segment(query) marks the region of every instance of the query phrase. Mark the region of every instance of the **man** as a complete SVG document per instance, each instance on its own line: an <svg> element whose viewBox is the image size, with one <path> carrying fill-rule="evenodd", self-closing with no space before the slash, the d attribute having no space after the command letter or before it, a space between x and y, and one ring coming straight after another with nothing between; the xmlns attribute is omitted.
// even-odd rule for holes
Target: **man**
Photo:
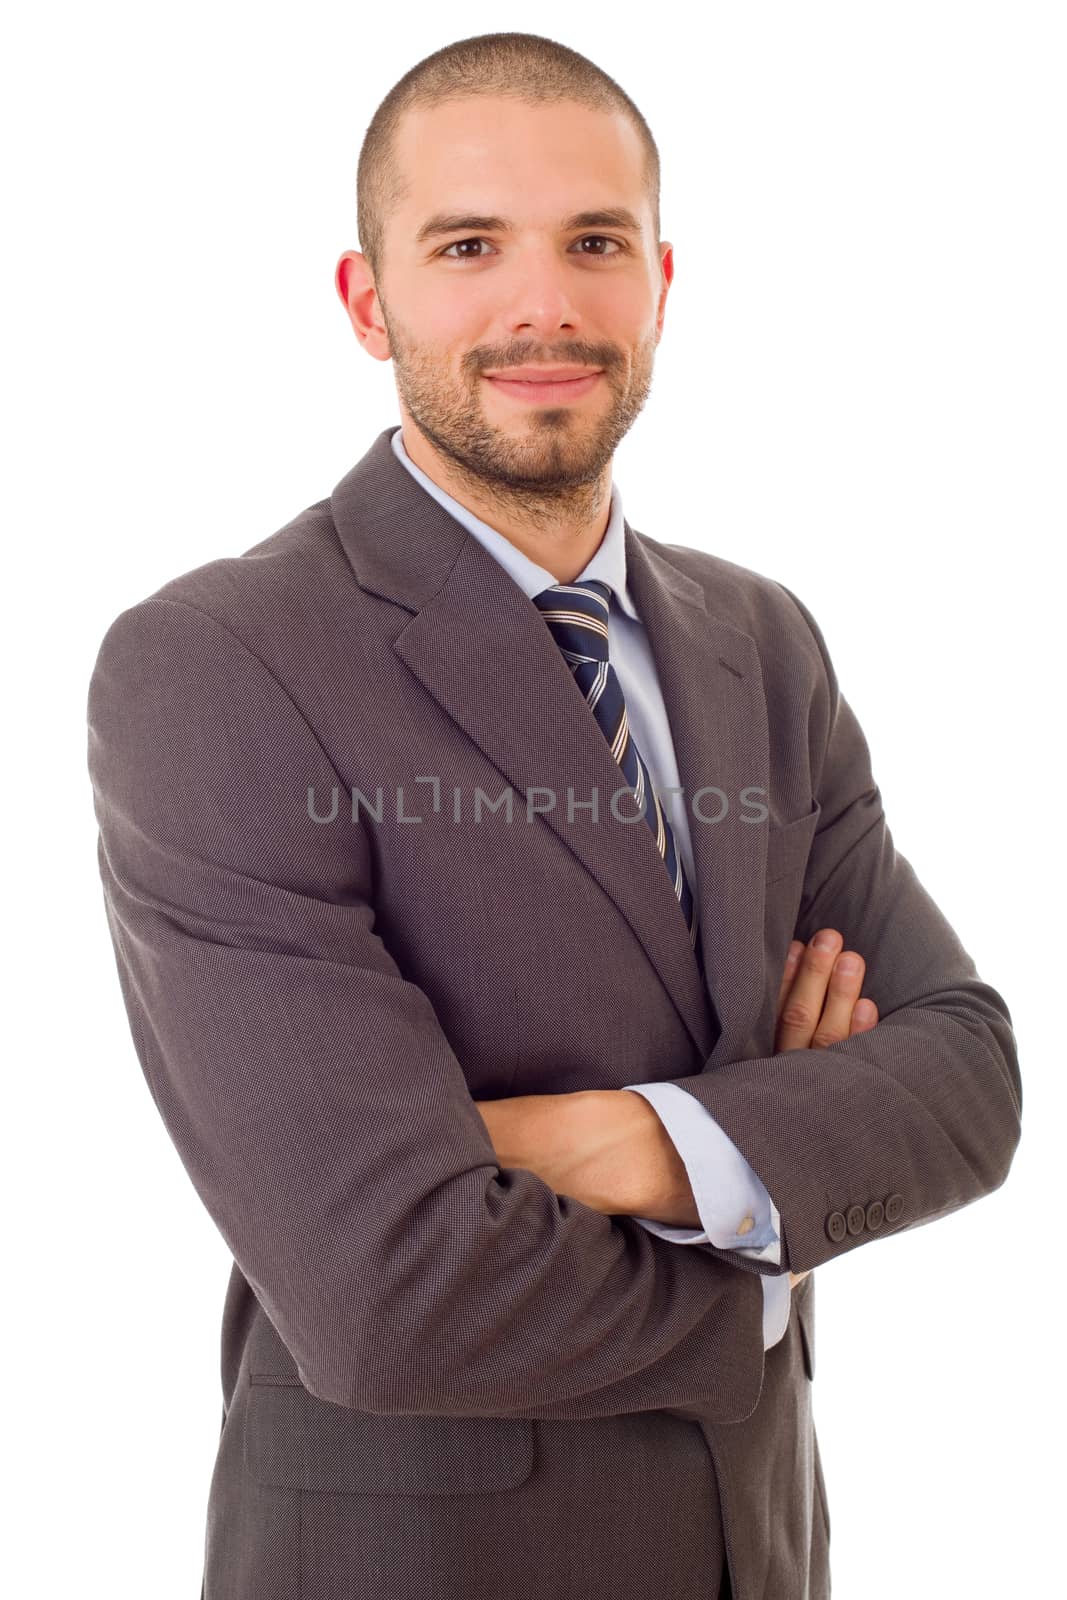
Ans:
<svg viewBox="0 0 1067 1600"><path fill-rule="evenodd" d="M207 1600L597 1596L604 1600L827 1596L829 1521L811 1410L814 1266L970 1203L1004 1182L1020 1135L1021 1086L1010 1017L890 839L865 744L810 611L772 579L625 523L610 461L648 395L674 261L659 232L656 147L632 101L587 59L538 36L506 34L461 41L418 64L378 107L359 160L361 252L341 256L335 283L363 349L394 367L403 426L386 429L330 494L252 549L181 575L114 619L89 688L90 754L106 905L138 1058L187 1171L235 1257L222 1326L223 1425L209 1498L204 1590Z"/></svg>

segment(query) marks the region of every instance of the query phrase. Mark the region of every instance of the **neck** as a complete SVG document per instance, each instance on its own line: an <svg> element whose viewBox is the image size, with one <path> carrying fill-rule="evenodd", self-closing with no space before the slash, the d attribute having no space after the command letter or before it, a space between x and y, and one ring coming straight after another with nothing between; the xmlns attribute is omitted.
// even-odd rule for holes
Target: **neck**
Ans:
<svg viewBox="0 0 1067 1600"><path fill-rule="evenodd" d="M611 514L611 466L609 462L595 480L546 493L488 481L437 449L405 419L402 430L402 443L410 459L426 476L560 582L570 582L582 572L603 540Z"/></svg>

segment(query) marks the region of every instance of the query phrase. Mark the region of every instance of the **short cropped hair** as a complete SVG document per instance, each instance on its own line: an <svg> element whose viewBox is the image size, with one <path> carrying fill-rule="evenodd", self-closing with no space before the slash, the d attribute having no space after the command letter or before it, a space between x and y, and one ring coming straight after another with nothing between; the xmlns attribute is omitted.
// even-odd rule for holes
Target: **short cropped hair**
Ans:
<svg viewBox="0 0 1067 1600"><path fill-rule="evenodd" d="M585 56L548 37L522 32L502 32L472 36L439 49L416 64L388 91L368 125L360 152L357 171L357 224L361 250L376 282L380 282L384 259L384 232L387 216L410 192L395 159L394 138L404 113L411 108L426 108L479 95L508 96L530 105L569 100L593 109L627 115L645 148L644 180L654 219L654 239L658 240L660 224L660 163L657 145L641 112L617 82Z"/></svg>

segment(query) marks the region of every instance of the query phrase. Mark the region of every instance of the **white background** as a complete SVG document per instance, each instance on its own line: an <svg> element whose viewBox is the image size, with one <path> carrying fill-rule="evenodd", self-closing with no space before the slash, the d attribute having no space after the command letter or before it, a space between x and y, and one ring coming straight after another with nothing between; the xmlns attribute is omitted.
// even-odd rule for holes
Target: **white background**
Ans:
<svg viewBox="0 0 1067 1600"><path fill-rule="evenodd" d="M414 62L451 40L504 27L547 33L597 60L641 106L662 151L662 232L676 258L653 394L614 462L630 524L659 539L702 547L781 579L813 609L869 743L894 837L1014 1016L1024 1080L1023 1140L1006 1186L972 1207L819 1267L815 1413L831 1505L834 1600L971 1600L1052 1593L1061 1569L1063 1055L1058 906L1063 905L1061 783L1065 389L1063 8L1029 3L762 4L704 8L458 5L425 17L398 7L242 4L41 6L9 26L4 81L6 568L9 1011L5 1431L9 1469L8 1592L190 1600L199 1592L207 1494L221 1414L218 1331L230 1258L160 1123L133 1050L104 915L85 751L85 695L97 645L116 613L189 567L249 548L330 490L398 414L392 370L359 349L331 283L338 255L357 246L354 175L362 135L381 97Z"/></svg>

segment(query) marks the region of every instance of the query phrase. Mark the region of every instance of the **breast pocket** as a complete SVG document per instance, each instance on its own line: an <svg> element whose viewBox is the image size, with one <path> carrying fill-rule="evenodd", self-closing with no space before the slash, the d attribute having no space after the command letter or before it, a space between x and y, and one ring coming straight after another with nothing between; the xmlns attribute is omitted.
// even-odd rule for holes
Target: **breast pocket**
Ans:
<svg viewBox="0 0 1067 1600"><path fill-rule="evenodd" d="M770 825L768 831L765 881L768 888L802 870L806 865L822 808L816 802L813 810L792 821L779 825Z"/></svg>
<svg viewBox="0 0 1067 1600"><path fill-rule="evenodd" d="M531 1420L487 1417L454 1418L364 1413L316 1398L296 1380L264 1382L251 1379L245 1423L244 1462L249 1475L259 1484L283 1489L353 1494L478 1495L519 1486L531 1475L534 1458L533 1426Z"/></svg>
<svg viewBox="0 0 1067 1600"><path fill-rule="evenodd" d="M802 894L804 875L821 810L817 803L812 811L788 823L770 828L767 839L765 921L768 958L775 958L780 951L782 963L794 932Z"/></svg>

